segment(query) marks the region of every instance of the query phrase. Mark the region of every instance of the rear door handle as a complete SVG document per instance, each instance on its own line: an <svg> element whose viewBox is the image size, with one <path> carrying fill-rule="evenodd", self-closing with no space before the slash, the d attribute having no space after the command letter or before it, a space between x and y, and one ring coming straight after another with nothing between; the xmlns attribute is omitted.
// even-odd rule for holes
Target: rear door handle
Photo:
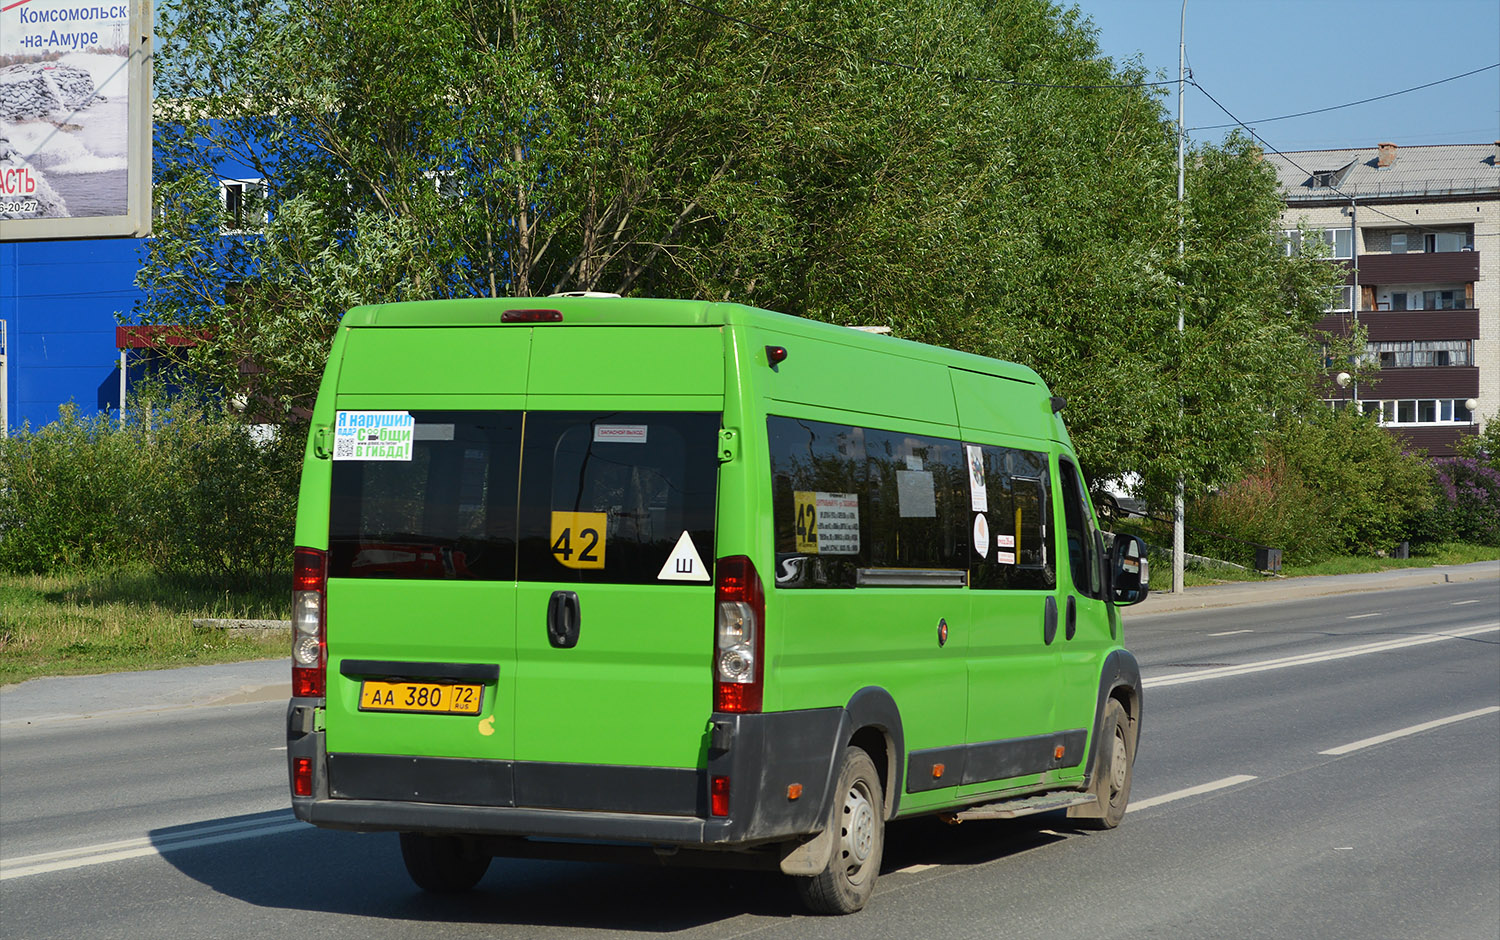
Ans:
<svg viewBox="0 0 1500 940"><path fill-rule="evenodd" d="M579 636L581 617L580 603L577 593L572 591L554 591L549 600L547 619L548 639L554 648L570 649L576 646Z"/></svg>

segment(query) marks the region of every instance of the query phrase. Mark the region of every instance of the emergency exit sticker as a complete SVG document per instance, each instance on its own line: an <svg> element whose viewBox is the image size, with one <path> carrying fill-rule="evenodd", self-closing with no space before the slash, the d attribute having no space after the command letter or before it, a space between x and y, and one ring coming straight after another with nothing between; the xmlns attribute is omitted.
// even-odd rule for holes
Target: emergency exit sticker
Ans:
<svg viewBox="0 0 1500 940"><path fill-rule="evenodd" d="M338 411L334 430L333 460L384 461L410 461L412 457L414 418L410 413L402 411Z"/></svg>

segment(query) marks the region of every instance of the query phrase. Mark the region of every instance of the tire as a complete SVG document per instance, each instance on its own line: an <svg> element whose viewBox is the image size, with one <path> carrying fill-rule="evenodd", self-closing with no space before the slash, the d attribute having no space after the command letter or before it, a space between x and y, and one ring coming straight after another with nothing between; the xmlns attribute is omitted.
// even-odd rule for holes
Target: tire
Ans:
<svg viewBox="0 0 1500 940"><path fill-rule="evenodd" d="M1099 746L1096 758L1096 772L1093 785L1102 813L1100 817L1081 819L1085 827L1095 829L1111 829L1119 826L1123 819L1129 802L1135 743L1127 714L1119 701L1112 698L1107 701L1099 733Z"/></svg>
<svg viewBox="0 0 1500 940"><path fill-rule="evenodd" d="M828 823L835 836L828 864L818 875L797 878L799 892L806 906L813 912L823 914L849 914L861 910L870 898L881 865L884 841L884 802L880 778L868 754L860 748L850 747L845 750Z"/></svg>
<svg viewBox="0 0 1500 940"><path fill-rule="evenodd" d="M487 871L491 861L490 856L477 853L469 843L459 837L449 836L432 836L421 833L401 832L400 837L401 854L410 877L421 888L431 893L448 894L465 892L474 887Z"/></svg>

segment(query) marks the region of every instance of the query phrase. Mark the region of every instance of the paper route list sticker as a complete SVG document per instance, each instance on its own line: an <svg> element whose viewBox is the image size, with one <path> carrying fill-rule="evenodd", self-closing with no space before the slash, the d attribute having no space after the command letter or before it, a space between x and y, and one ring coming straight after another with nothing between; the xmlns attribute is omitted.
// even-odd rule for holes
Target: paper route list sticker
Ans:
<svg viewBox="0 0 1500 940"><path fill-rule="evenodd" d="M334 430L333 460L385 461L410 461L412 457L414 418L410 413L401 411L338 411Z"/></svg>
<svg viewBox="0 0 1500 940"><path fill-rule="evenodd" d="M794 491L796 515L795 530L797 551L820 554L858 554L860 550L859 503L857 494Z"/></svg>

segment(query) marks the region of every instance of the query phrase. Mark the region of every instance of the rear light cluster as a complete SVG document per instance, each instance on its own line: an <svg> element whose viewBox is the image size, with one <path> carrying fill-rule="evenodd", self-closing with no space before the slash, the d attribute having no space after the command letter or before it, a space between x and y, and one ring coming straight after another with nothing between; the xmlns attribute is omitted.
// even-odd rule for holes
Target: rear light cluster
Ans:
<svg viewBox="0 0 1500 940"><path fill-rule="evenodd" d="M292 683L294 697L324 697L326 688L326 557L323 551L298 547L294 552Z"/></svg>
<svg viewBox="0 0 1500 940"><path fill-rule="evenodd" d="M762 584L750 559L744 556L733 556L719 559L716 566L716 629L714 707L716 711L738 713L760 712L763 701L764 649L764 593Z"/></svg>

